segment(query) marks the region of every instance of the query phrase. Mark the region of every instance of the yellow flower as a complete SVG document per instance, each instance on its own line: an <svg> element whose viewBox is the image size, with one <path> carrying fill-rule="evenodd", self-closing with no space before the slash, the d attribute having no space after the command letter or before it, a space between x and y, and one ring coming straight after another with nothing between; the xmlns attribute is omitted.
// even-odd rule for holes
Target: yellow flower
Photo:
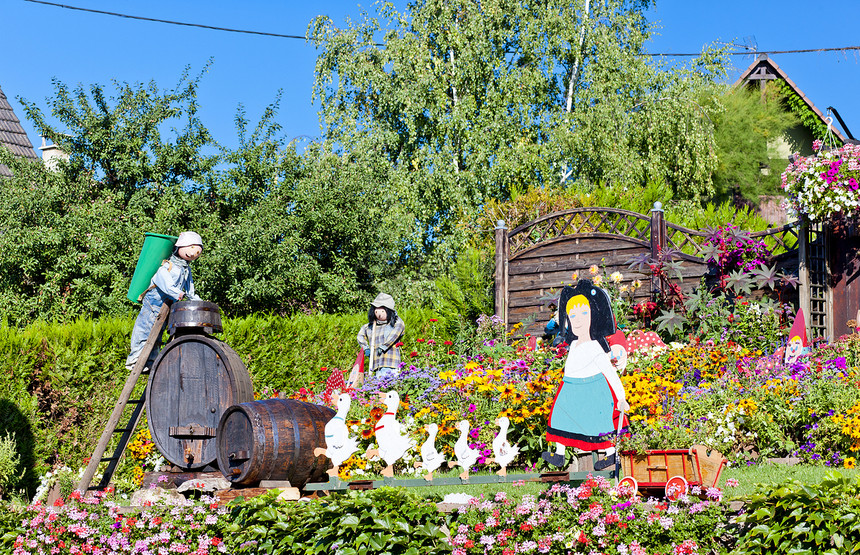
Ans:
<svg viewBox="0 0 860 555"><path fill-rule="evenodd" d="M843 466L848 469L854 469L856 465L856 461L855 457L848 457L843 461Z"/></svg>
<svg viewBox="0 0 860 555"><path fill-rule="evenodd" d="M592 265L589 269L589 273L592 275L597 275L599 271L599 269L597 265Z"/></svg>
<svg viewBox="0 0 860 555"><path fill-rule="evenodd" d="M579 276L578 272L573 272L572 276L572 281L575 282L579 280Z"/></svg>
<svg viewBox="0 0 860 555"><path fill-rule="evenodd" d="M622 281L623 277L623 276L620 272L616 271L617 272L613 272L610 276L610 278L614 283L618 283Z"/></svg>
<svg viewBox="0 0 860 555"><path fill-rule="evenodd" d="M638 279L637 279L633 281L632 286L635 289L640 288L642 284L640 280Z"/></svg>
<svg viewBox="0 0 860 555"><path fill-rule="evenodd" d="M594 285L599 286L603 285L602 284L602 280L603 280L602 276L598 275L596 275L595 277L594 275L593 281Z"/></svg>

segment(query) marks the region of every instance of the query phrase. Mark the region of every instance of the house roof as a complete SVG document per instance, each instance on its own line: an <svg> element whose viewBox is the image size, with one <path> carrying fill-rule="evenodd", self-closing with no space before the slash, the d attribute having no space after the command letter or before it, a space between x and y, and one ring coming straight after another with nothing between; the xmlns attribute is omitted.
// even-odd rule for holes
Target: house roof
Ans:
<svg viewBox="0 0 860 555"><path fill-rule="evenodd" d="M744 71L743 71L733 86L756 81L778 79L782 79L820 119L823 123L827 124L826 117L799 88L767 54L759 54L756 60ZM832 132L844 145L846 138L836 126L831 126Z"/></svg>
<svg viewBox="0 0 860 555"><path fill-rule="evenodd" d="M21 125L5 95L0 88L0 145L7 147L12 154L26 158L37 160L38 157L26 133ZM5 165L0 165L0 176L9 177L12 175L9 169Z"/></svg>

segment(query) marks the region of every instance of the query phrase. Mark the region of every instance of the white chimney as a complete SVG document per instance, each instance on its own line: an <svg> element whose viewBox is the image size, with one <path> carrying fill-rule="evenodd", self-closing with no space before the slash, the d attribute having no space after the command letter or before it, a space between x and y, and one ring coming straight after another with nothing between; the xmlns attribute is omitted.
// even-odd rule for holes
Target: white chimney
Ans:
<svg viewBox="0 0 860 555"><path fill-rule="evenodd" d="M47 144L47 139L42 136L42 145L38 148L41 152L43 163L48 170L53 171L57 171L59 160L68 161L70 156L54 144Z"/></svg>

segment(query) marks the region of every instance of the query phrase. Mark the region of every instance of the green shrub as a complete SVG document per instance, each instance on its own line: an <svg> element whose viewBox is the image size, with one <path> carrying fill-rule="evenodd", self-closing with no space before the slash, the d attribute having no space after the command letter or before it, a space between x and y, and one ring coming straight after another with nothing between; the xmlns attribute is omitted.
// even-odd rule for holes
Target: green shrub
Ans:
<svg viewBox="0 0 860 555"><path fill-rule="evenodd" d="M350 492L346 494L335 494L323 500L307 503L277 502L275 492L234 503L225 535L230 553L277 554L283 553L312 554L333 551L342 555L369 554L373 553L423 555L451 553L444 529L447 520L434 504L398 488L382 488L366 492Z"/></svg>
<svg viewBox="0 0 860 555"><path fill-rule="evenodd" d="M835 555L860 552L860 478L846 478L840 472L828 472L820 483L809 486L796 480L762 488L751 498L739 520L746 527L735 552L744 555L780 553Z"/></svg>
<svg viewBox="0 0 860 555"><path fill-rule="evenodd" d="M21 468L21 458L17 450L17 446L14 433L6 435L0 434L0 498L3 498L5 493L10 491L14 491L23 477L23 472Z"/></svg>
<svg viewBox="0 0 860 555"><path fill-rule="evenodd" d="M33 495L39 475L65 464L75 469L91 453L118 398L127 376L124 366L133 319L129 317L80 320L65 324L38 322L24 328L0 325L0 438L14 433L25 475L18 485ZM366 319L366 314L340 315L313 315L297 314L290 318L273 315L255 315L224 320L225 331L217 337L238 353L248 368L256 391L293 391L303 386L319 392L328 374L327 368L337 367L349 371L358 351L357 332ZM399 312L406 324L404 352L412 351L418 338L444 340L445 321L426 308Z"/></svg>

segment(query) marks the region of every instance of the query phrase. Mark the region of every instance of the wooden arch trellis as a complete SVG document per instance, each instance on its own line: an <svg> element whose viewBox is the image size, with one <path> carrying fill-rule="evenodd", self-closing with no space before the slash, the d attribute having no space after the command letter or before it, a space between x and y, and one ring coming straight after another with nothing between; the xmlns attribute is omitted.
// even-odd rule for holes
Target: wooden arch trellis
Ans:
<svg viewBox="0 0 860 555"><path fill-rule="evenodd" d="M660 203L656 203L649 215L616 208L586 207L551 213L508 231L503 221L497 222L495 268L495 313L509 326L523 322L525 333L540 334L551 315L549 303L564 283L571 283L573 272L586 276L590 266L596 265L607 274L617 271L624 275L622 284L630 285L638 279L643 285L634 294L636 301L653 297L659 289L659 283L652 283L651 276L630 269L631 259L645 253L653 258L668 248L679 251L683 279L679 284L683 291L691 291L709 271L703 255L707 233L666 222ZM754 238L765 240L775 255L775 262L781 270L798 275L801 284L796 301L805 310L810 337L834 337L834 327L832 268L832 239L826 229L803 226L799 221L749 235Z"/></svg>

